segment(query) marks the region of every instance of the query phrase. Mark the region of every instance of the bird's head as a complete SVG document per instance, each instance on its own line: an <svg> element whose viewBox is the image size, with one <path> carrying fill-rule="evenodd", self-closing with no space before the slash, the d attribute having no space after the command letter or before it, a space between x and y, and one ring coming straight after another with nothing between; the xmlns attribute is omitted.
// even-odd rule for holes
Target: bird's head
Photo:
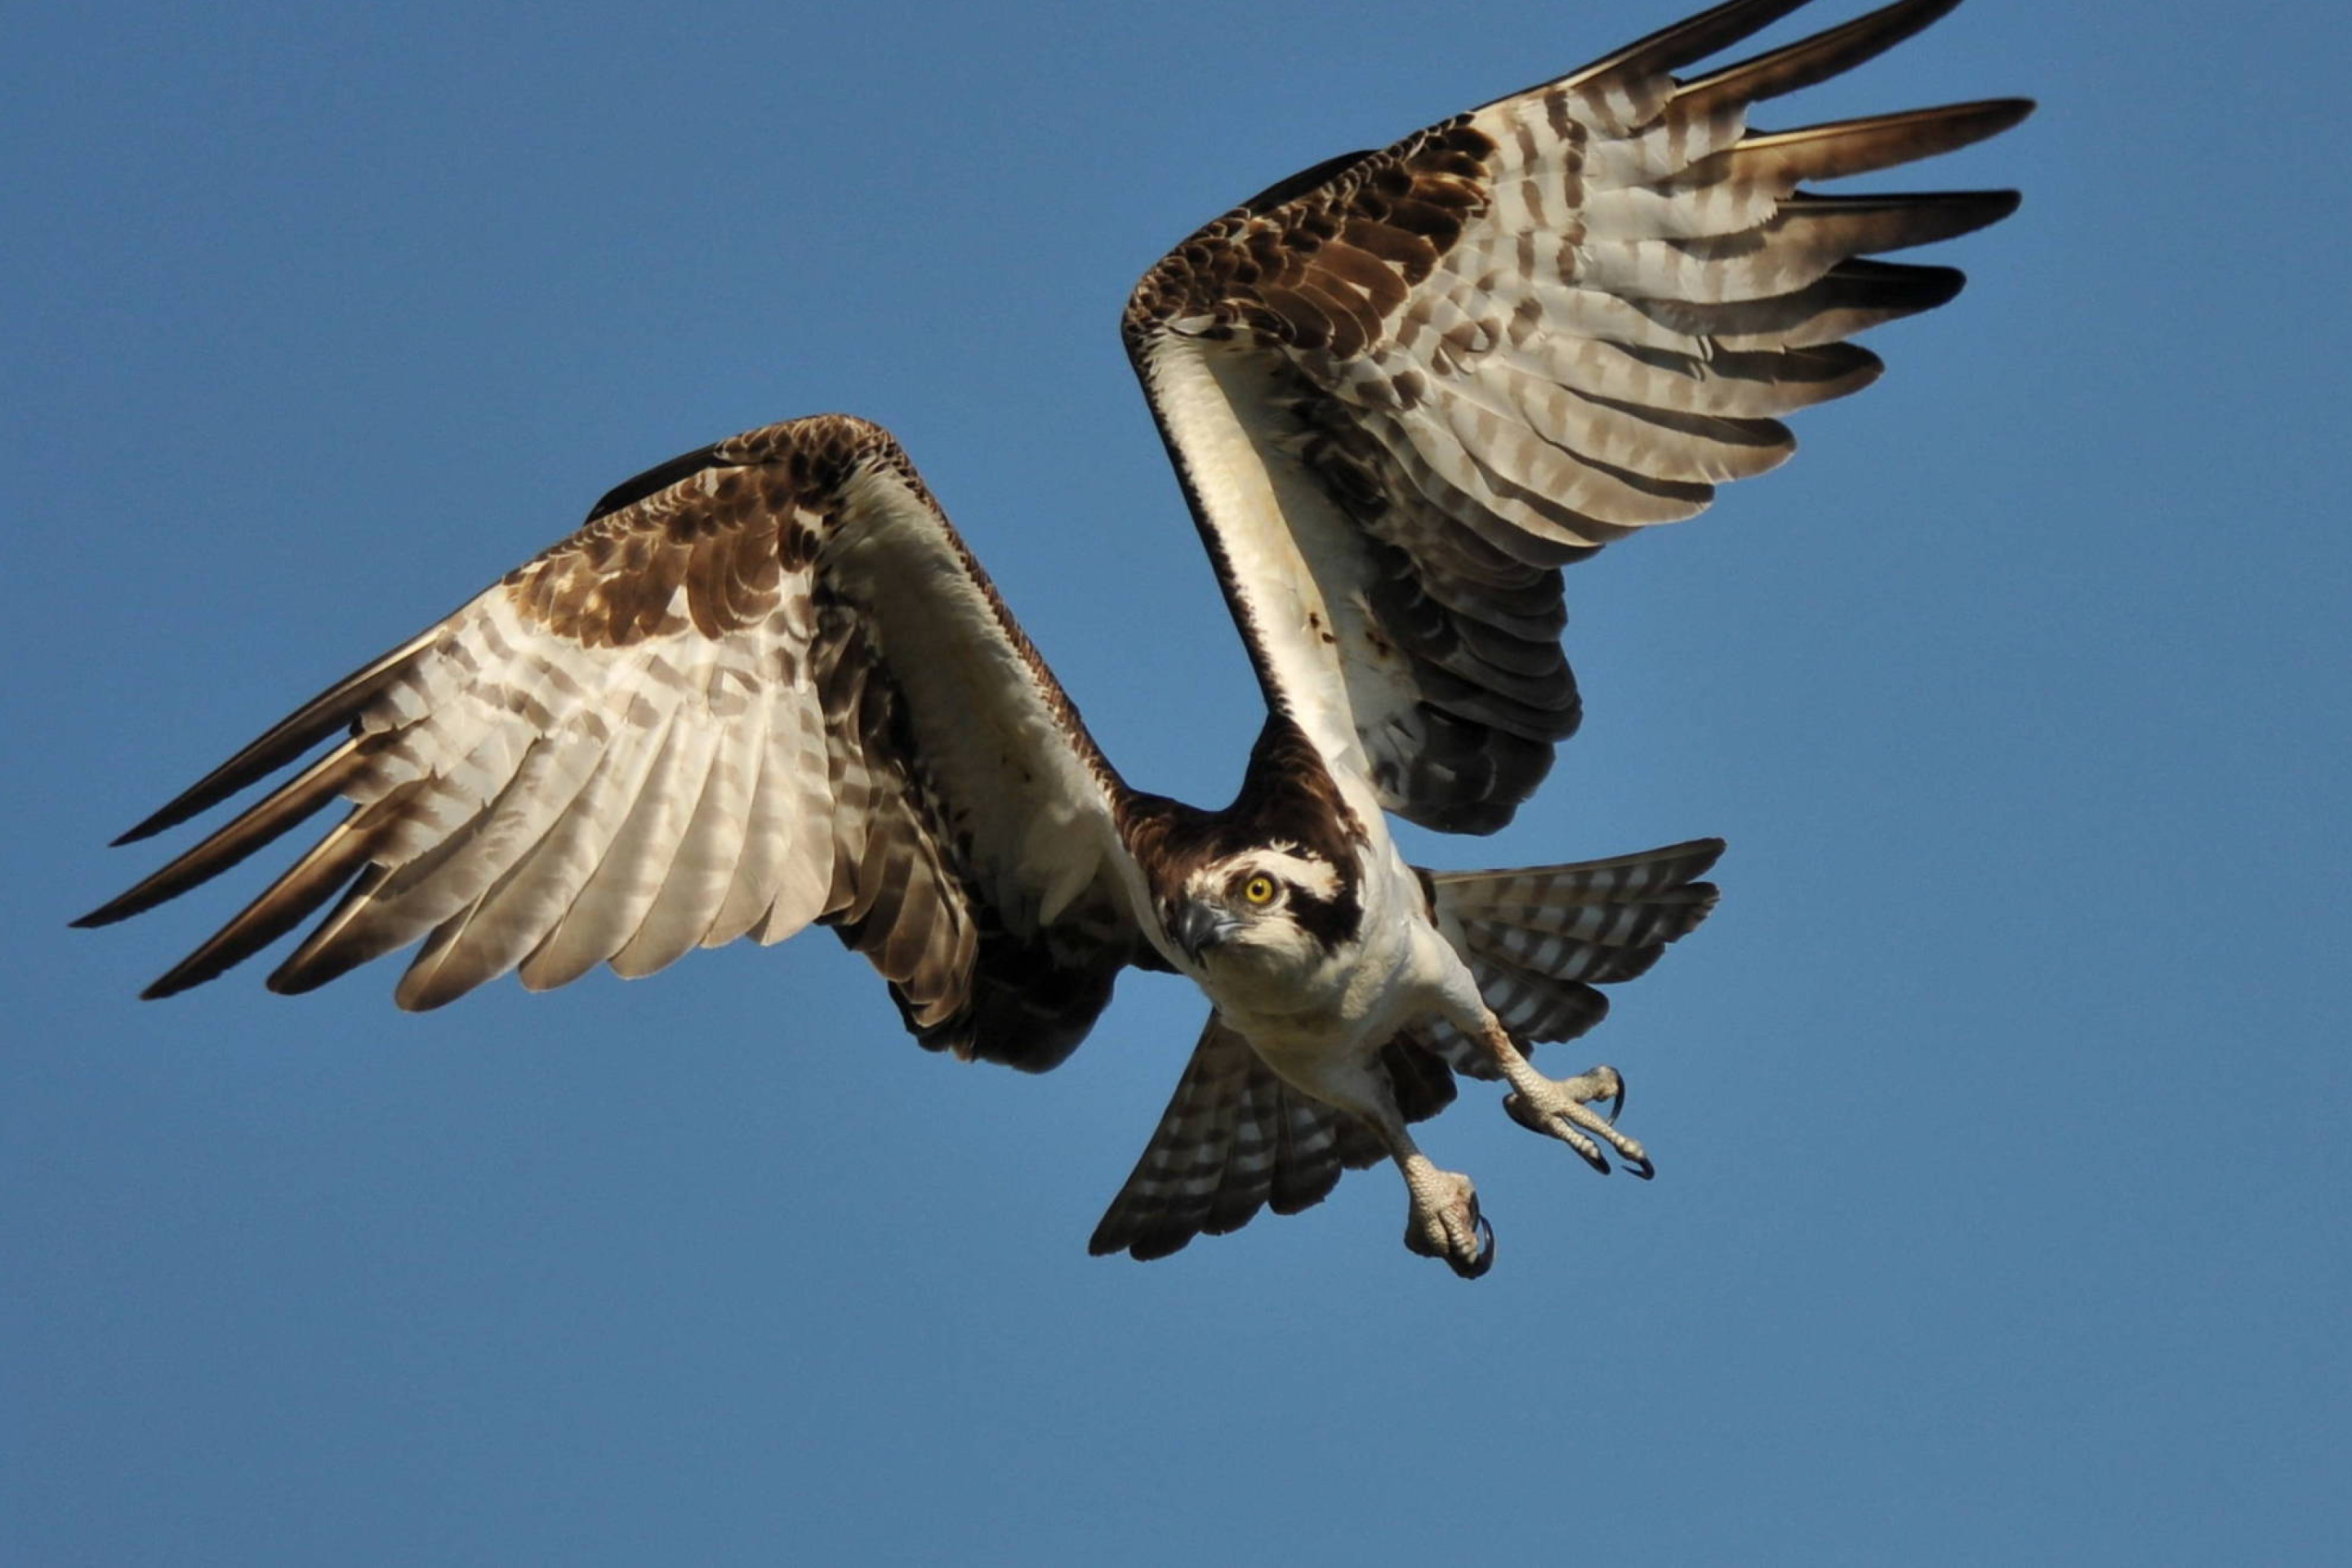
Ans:
<svg viewBox="0 0 2352 1568"><path fill-rule="evenodd" d="M1351 865L1342 865L1292 842L1277 841L1213 855L1193 866L1160 899L1160 917L1170 938L1194 965L1206 968L1244 967L1261 970L1303 969L1326 961L1356 936L1361 911Z"/></svg>

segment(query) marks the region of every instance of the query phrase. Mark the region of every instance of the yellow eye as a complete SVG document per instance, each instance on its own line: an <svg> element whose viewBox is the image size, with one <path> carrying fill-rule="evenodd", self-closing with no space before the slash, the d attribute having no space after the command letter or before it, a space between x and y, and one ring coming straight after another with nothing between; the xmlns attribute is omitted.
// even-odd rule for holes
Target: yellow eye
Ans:
<svg viewBox="0 0 2352 1568"><path fill-rule="evenodd" d="M1276 896L1276 888L1272 879L1261 874L1251 878L1243 889L1244 898L1249 903L1255 906L1263 906L1270 903Z"/></svg>

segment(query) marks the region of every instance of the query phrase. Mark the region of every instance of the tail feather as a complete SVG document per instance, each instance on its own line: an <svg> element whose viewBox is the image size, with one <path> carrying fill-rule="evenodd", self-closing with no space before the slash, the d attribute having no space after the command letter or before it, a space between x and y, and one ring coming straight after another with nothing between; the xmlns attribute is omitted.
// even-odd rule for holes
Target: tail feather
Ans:
<svg viewBox="0 0 2352 1568"><path fill-rule="evenodd" d="M1449 911L1465 920L1482 920L1543 930L1557 930L1592 909L1637 903L1689 885L1714 865L1725 847L1722 839L1704 838L1633 854L1563 865L1490 870L1429 873L1433 898L1441 919Z"/></svg>
<svg viewBox="0 0 2352 1568"><path fill-rule="evenodd" d="M1435 917L1464 954L1486 1002L1514 1037L1524 1044L1575 1038L1601 1022L1609 1001L1595 986L1633 978L1654 963L1665 946L1702 923L1717 901L1717 888L1695 879L1711 868L1725 846L1712 837L1604 859L1545 867L1427 875ZM1488 1051L1438 1019L1422 1027L1426 1043L1456 1071L1486 1079L1497 1076Z"/></svg>
<svg viewBox="0 0 2352 1568"><path fill-rule="evenodd" d="M1633 978L1644 972L1663 952L1663 942L1625 945L1575 940L1553 932L1486 924L1473 929L1469 936L1473 962L1515 972L1526 981L1578 981L1592 984L1611 984Z"/></svg>
<svg viewBox="0 0 2352 1568"><path fill-rule="evenodd" d="M1220 1235L1240 1228L1265 1207L1286 1215L1315 1205L1334 1189L1344 1169L1364 1169L1386 1157L1385 1146L1368 1123L1284 1084L1243 1038L1213 1013L1153 1138L1093 1235L1088 1249L1097 1255L1125 1251L1142 1260L1172 1254L1199 1234ZM1456 1096L1454 1077L1412 1033L1391 1040L1381 1053L1401 1115L1410 1122L1433 1116Z"/></svg>

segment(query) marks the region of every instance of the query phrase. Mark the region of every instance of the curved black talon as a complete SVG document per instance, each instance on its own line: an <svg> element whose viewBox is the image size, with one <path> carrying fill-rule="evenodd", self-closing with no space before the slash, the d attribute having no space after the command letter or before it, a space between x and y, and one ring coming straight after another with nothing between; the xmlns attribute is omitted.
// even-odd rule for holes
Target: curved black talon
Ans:
<svg viewBox="0 0 2352 1568"><path fill-rule="evenodd" d="M1475 1223L1481 1246L1480 1253L1466 1265L1455 1264L1455 1270L1460 1277L1466 1279L1482 1278L1492 1267L1496 1249L1495 1232L1482 1213L1475 1218Z"/></svg>
<svg viewBox="0 0 2352 1568"><path fill-rule="evenodd" d="M1624 1155L1621 1150L1621 1157L1624 1162L1626 1170L1639 1179L1645 1181L1654 1179L1655 1173L1654 1163L1646 1155L1637 1160Z"/></svg>
<svg viewBox="0 0 2352 1568"><path fill-rule="evenodd" d="M1571 1143L1570 1147L1598 1173L1605 1176L1612 1173L1612 1167L1606 1158L1596 1150L1589 1152Z"/></svg>
<svg viewBox="0 0 2352 1568"><path fill-rule="evenodd" d="M1612 1100L1610 1120L1613 1122L1620 1119L1626 1099L1626 1084L1622 1073L1618 1073L1620 1088Z"/></svg>

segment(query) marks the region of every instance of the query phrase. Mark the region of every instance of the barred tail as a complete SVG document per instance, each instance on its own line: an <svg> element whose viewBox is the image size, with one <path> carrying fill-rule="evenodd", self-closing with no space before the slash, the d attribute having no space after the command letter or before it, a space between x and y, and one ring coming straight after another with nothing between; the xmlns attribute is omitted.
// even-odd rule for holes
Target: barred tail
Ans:
<svg viewBox="0 0 2352 1568"><path fill-rule="evenodd" d="M1695 880L1712 866L1725 847L1720 839L1707 838L1605 859L1547 867L1486 871L1424 873L1437 920L1472 970L1486 1001L1517 1040L1526 1043L1573 1039L1601 1021L1609 1001L1595 986L1636 977L1658 959L1665 945L1698 926L1718 898L1714 885ZM1439 1020L1429 1020L1415 1031L1457 1071L1489 1079L1497 1075L1487 1052Z"/></svg>
<svg viewBox="0 0 2352 1568"><path fill-rule="evenodd" d="M1148 1149L1094 1233L1088 1250L1097 1255L1129 1250L1138 1260L1160 1258L1181 1248L1197 1234L1223 1234L1241 1227L1264 1207L1294 1214L1320 1202L1335 1187L1343 1168L1360 1169L1380 1162L1386 1151L1373 1130L1347 1113L1297 1090L1276 1077L1244 1039L1213 1013ZM1413 1121L1434 1114L1456 1096L1453 1076L1430 1056L1402 1037L1385 1046L1381 1056L1401 1114Z"/></svg>

